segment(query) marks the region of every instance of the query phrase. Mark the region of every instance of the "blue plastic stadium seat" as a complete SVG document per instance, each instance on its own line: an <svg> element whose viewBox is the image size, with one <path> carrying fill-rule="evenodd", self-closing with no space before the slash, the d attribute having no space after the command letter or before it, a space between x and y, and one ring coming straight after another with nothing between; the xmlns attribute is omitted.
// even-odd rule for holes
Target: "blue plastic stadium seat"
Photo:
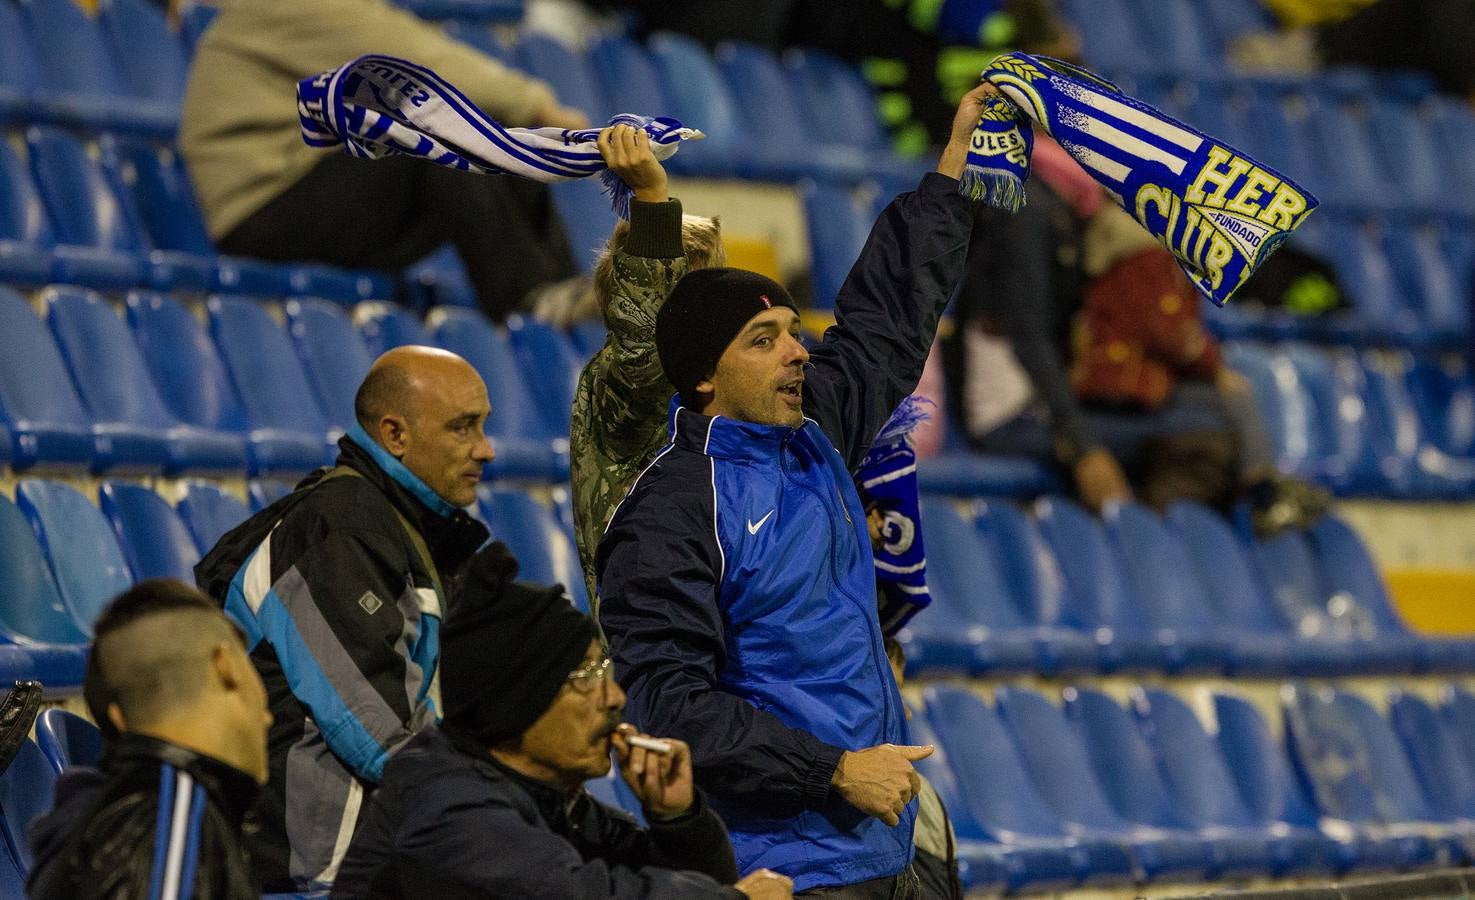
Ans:
<svg viewBox="0 0 1475 900"><path fill-rule="evenodd" d="M381 301L367 301L354 307L352 318L372 357L376 358L388 350L402 345L430 345L431 341L423 324L412 312L392 303Z"/></svg>
<svg viewBox="0 0 1475 900"><path fill-rule="evenodd" d="M1168 509L1167 523L1184 545L1195 573L1231 644L1231 675L1244 676L1327 675L1357 672L1358 646L1352 641L1320 640L1296 635L1273 603L1247 555L1247 551L1223 516L1191 501L1180 501Z"/></svg>
<svg viewBox="0 0 1475 900"><path fill-rule="evenodd" d="M1210 847L1209 878L1267 873L1272 862L1264 834L1219 833L1199 832L1178 805L1163 778L1154 753L1132 721L1130 714L1109 696L1096 690L1069 688L1064 692L1066 712L1085 744L1095 774L1115 810L1128 821L1206 840Z"/></svg>
<svg viewBox="0 0 1475 900"><path fill-rule="evenodd" d="M1346 642L1354 649L1342 674L1410 674L1423 668L1427 654L1420 641L1403 635L1380 633L1376 619L1366 608L1347 597L1335 598L1307 535L1301 532L1291 531L1252 544L1251 555L1260 577L1268 587L1270 598L1295 633L1318 640Z"/></svg>
<svg viewBox="0 0 1475 900"><path fill-rule="evenodd" d="M1179 810L1203 833L1211 837L1232 836L1265 841L1270 854L1270 875L1278 877L1324 873L1334 869L1335 846L1317 831L1309 828L1289 829L1259 820L1250 812L1241 796L1222 753L1192 710L1178 695L1156 688L1134 688L1130 702L1141 731L1153 751Z"/></svg>
<svg viewBox="0 0 1475 900"><path fill-rule="evenodd" d="M1157 54L1157 59L1172 71L1195 74L1200 71L1206 61L1222 57L1222 51L1208 22L1201 12L1197 0L1148 0L1144 3L1138 0L1137 4L1138 20L1146 26L1146 35Z"/></svg>
<svg viewBox="0 0 1475 900"><path fill-rule="evenodd" d="M1065 595L1072 607L1066 620L1095 635L1104 672L1145 669L1174 671L1200 667L1202 655L1193 642L1183 643L1175 633L1157 633L1148 626L1145 612L1139 610L1121 560L1101 526L1076 504L1062 497L1048 497L1035 503L1036 518L1041 532L1058 560L1066 585Z"/></svg>
<svg viewBox="0 0 1475 900"><path fill-rule="evenodd" d="M1321 468L1325 481L1340 493L1386 495L1406 491L1409 478L1406 461L1388 455L1381 447L1376 432L1380 425L1366 401L1365 372L1352 353L1340 351L1327 351L1303 345L1290 345L1284 350L1294 366L1295 373L1312 401L1321 437Z"/></svg>
<svg viewBox="0 0 1475 900"><path fill-rule="evenodd" d="M1418 311L1429 332L1429 343L1454 348L1461 346L1461 342L1468 341L1471 330L1470 282L1462 276L1460 258L1446 251L1447 238L1456 236L1453 228L1448 235L1434 225L1419 229L1396 229L1389 233L1387 247L1390 262L1400 279L1414 286L1413 295L1418 300Z"/></svg>
<svg viewBox="0 0 1475 900"><path fill-rule="evenodd" d="M1100 666L1100 653L1094 635L1072 616L1073 606L1067 594L1068 588L1059 563L1034 522L1015 504L1005 501L981 502L975 509L975 526L993 547L1010 594L1022 610L1026 620L1044 628L1073 636L1070 641L1057 641L1054 646L1059 651L1056 661L1059 672L1095 672Z"/></svg>
<svg viewBox="0 0 1475 900"><path fill-rule="evenodd" d="M0 776L0 828L12 857L17 860L22 871L28 873L35 859L26 833L29 826L35 819L51 809L57 773L35 742L27 737L22 743L16 756L9 766Z"/></svg>
<svg viewBox="0 0 1475 900"><path fill-rule="evenodd" d="M25 5L27 24L36 48L42 82L45 88L63 91L68 95L68 106L76 112L75 124L93 127L124 129L162 136L169 136L177 125L183 82L174 81L175 96L164 99L155 97L153 92L138 94L127 77L130 68L117 69L100 24L75 3L35 3ZM183 73L181 69L167 74L176 78ZM129 52L139 53L143 48L129 48ZM156 71L155 76L165 76L166 72Z"/></svg>
<svg viewBox="0 0 1475 900"><path fill-rule="evenodd" d="M1070 0L1062 5L1068 18L1077 25L1082 37L1084 58L1094 69L1109 71L1139 71L1161 68L1161 64L1154 66L1155 48L1150 45L1145 27L1140 21L1130 0Z"/></svg>
<svg viewBox="0 0 1475 900"><path fill-rule="evenodd" d="M525 32L516 46L514 55L518 68L549 83L561 103L583 111L596 125L602 124L613 113L625 110L612 110L602 94L599 80L584 57L555 38L535 32ZM670 114L660 110L630 110L642 115L665 115Z"/></svg>
<svg viewBox="0 0 1475 900"><path fill-rule="evenodd" d="M507 326L511 346L522 372L539 373L539 377L530 379L528 385L544 419L555 433L567 433L578 379L585 362L567 334L543 322L515 314L508 319Z"/></svg>
<svg viewBox="0 0 1475 900"><path fill-rule="evenodd" d="M703 130L708 138L684 148L671 159L670 168L674 173L729 176L750 174L749 149L755 143L747 132L736 103L719 69L705 48L688 36L659 31L648 39L648 49L660 76L670 108L666 114L675 116L685 124Z"/></svg>
<svg viewBox="0 0 1475 900"><path fill-rule="evenodd" d="M1331 262L1340 275L1339 282L1344 285L1355 310L1368 323L1374 334L1385 341L1407 343L1416 340L1421 326L1414 301L1406 293L1408 286L1400 283L1391 265L1385 249L1386 232L1376 221L1360 222L1335 217L1327 219L1332 235L1330 243Z"/></svg>
<svg viewBox="0 0 1475 900"><path fill-rule="evenodd" d="M292 484L274 479L253 479L249 482L248 489L249 508L253 514L266 508L278 500L288 495L292 490Z"/></svg>
<svg viewBox="0 0 1475 900"><path fill-rule="evenodd" d="M1248 379L1252 387L1275 454L1277 469L1334 486L1334 473L1325 469L1323 436L1315 405L1293 361L1286 353L1258 344L1237 342L1224 347L1228 364Z"/></svg>
<svg viewBox="0 0 1475 900"><path fill-rule="evenodd" d="M1214 694L1214 714L1217 727L1216 742L1251 815L1267 825L1278 825L1297 831L1317 831L1321 822L1305 785L1293 768L1284 745L1273 737L1265 719L1249 700L1226 694ZM1340 874L1355 868L1363 870L1389 870L1405 865L1405 848L1395 839L1373 835L1348 823L1341 823L1335 832L1323 832L1335 871Z"/></svg>
<svg viewBox="0 0 1475 900"><path fill-rule="evenodd" d="M181 35L187 52L192 54L199 40L212 23L219 11L217 6L203 3L190 3L183 6L180 12L180 25Z"/></svg>
<svg viewBox="0 0 1475 900"><path fill-rule="evenodd" d="M100 508L109 521L127 560L134 581L156 578L174 578L193 584L193 568L199 561L201 555L195 540L175 511L162 497L143 485L106 480L99 489Z"/></svg>
<svg viewBox="0 0 1475 900"><path fill-rule="evenodd" d="M345 432L354 423L354 401L359 386L368 372L373 360L359 333L355 330L347 314L337 305L321 300L296 299L285 302L287 331L313 390L314 396L332 428Z"/></svg>
<svg viewBox="0 0 1475 900"><path fill-rule="evenodd" d="M946 810L956 836L955 852L959 863L959 875L965 891L980 890L1001 891L1012 882L1023 883L1029 879L1021 860L1010 858L1004 846L990 839L974 817L949 762L947 751L935 735L919 708L906 720L907 744L918 746L932 745L935 751L929 756L914 763L916 769L932 786Z"/></svg>
<svg viewBox="0 0 1475 900"><path fill-rule="evenodd" d="M241 297L212 296L207 303L211 336L245 409L247 419L254 428L265 428L299 436L304 443L319 441L318 461L331 464L337 455L336 441L341 435L332 429L315 400L306 375L287 335L259 302Z"/></svg>
<svg viewBox="0 0 1475 900"><path fill-rule="evenodd" d="M1374 436L1375 446L1383 457L1391 460L1408 478L1402 489L1413 499L1459 500L1475 495L1475 460L1446 454L1432 441L1409 389L1408 378L1413 365L1411 356L1406 353L1383 354L1365 353L1361 359L1369 417L1375 423Z"/></svg>
<svg viewBox="0 0 1475 900"><path fill-rule="evenodd" d="M177 512L193 537L201 555L207 554L227 532L244 522L251 515L243 502L214 485L206 482L194 481L189 483L185 496L180 501Z"/></svg>
<svg viewBox="0 0 1475 900"><path fill-rule="evenodd" d="M246 410L215 348L197 319L176 299L149 292L132 292L127 299L128 322L140 346L154 380L171 412L180 420L199 427L244 434L248 448L248 473L253 476L275 473L303 473L323 464L324 455L324 433L307 434L249 425ZM311 395L304 386L299 395L283 398L283 402L311 401Z"/></svg>
<svg viewBox="0 0 1475 900"><path fill-rule="evenodd" d="M1182 669L1221 671L1229 666L1231 655L1226 637L1221 635L1203 585L1199 582L1185 547L1154 513L1134 501L1109 505L1103 516L1107 534L1114 544L1137 607L1144 617L1138 624L1156 632L1161 642L1174 644L1182 648Z"/></svg>
<svg viewBox="0 0 1475 900"><path fill-rule="evenodd" d="M978 824L984 838L1001 843L1009 863L1009 889L1045 890L1070 886L1084 880L1116 882L1131 878L1134 866L1129 850L1118 841L1084 840L1067 834L1066 826L1039 793L1016 746L994 712L966 688L937 684L924 690L927 721L946 753L960 789L961 804Z"/></svg>
<svg viewBox="0 0 1475 900"><path fill-rule="evenodd" d="M1395 689L1389 695L1390 720L1423 790L1424 798L1435 815L1444 820L1475 819L1475 770L1470 769L1462 750L1462 743L1469 743L1468 736L1457 734L1435 708L1421 698Z"/></svg>
<svg viewBox="0 0 1475 900"><path fill-rule="evenodd" d="M496 489L484 484L477 488L482 514L495 539L504 541L520 563L519 579L541 585L561 584L566 588L576 606L587 613L589 606L583 574L574 545L548 508L523 491Z"/></svg>
<svg viewBox="0 0 1475 900"><path fill-rule="evenodd" d="M239 434L184 425L169 412L151 377L142 354L123 320L108 302L88 290L58 286L43 293L49 325L99 435L106 435L118 457L126 447L138 448L132 455L145 465L171 476L193 471L243 472L247 461L245 443Z"/></svg>
<svg viewBox="0 0 1475 900"><path fill-rule="evenodd" d="M0 496L0 638L10 644L23 644L35 667L35 672L17 676L38 678L51 687L80 685L85 667L85 648L71 645L85 645L87 638L74 623L62 599L38 539L23 513L10 501Z"/></svg>
<svg viewBox="0 0 1475 900"><path fill-rule="evenodd" d="M58 775L70 765L96 766L103 755L103 741L100 729L89 721L58 707L45 709L36 720L35 729L37 744Z"/></svg>
<svg viewBox="0 0 1475 900"><path fill-rule="evenodd" d="M950 656L963 655L957 660L977 675L1007 672L1037 672L1048 675L1064 670L1085 671L1094 667L1096 652L1092 638L1084 632L1052 625L1036 625L1026 614L1005 575L1001 551L946 498L922 496L921 519L929 556L928 581L934 604L912 621L910 637L922 660L948 661Z"/></svg>
<svg viewBox="0 0 1475 900"><path fill-rule="evenodd" d="M132 579L127 561L109 524L99 509L71 487L55 482L27 479L17 485L17 504L37 534L62 600L79 631L90 637L93 623L112 599L130 586Z"/></svg>
<svg viewBox="0 0 1475 900"><path fill-rule="evenodd" d="M586 361L598 353L605 345L607 338L607 328L602 320L588 319L574 324L570 330L570 336L580 356Z"/></svg>
<svg viewBox="0 0 1475 900"><path fill-rule="evenodd" d="M1396 200L1387 189L1386 180L1379 177L1380 169L1367 128L1351 111L1333 102L1322 102L1313 105L1310 115L1311 126L1319 139L1319 145L1323 151L1321 171L1330 174L1328 199L1334 199L1343 207L1386 209L1396 205Z"/></svg>
<svg viewBox="0 0 1475 900"><path fill-rule="evenodd" d="M99 19L108 51L131 96L179 105L182 100L187 73L188 61L182 39L169 25L163 9L147 0L108 0L100 5Z"/></svg>
<svg viewBox="0 0 1475 900"><path fill-rule="evenodd" d="M587 52L588 61L608 100L608 108L615 113L632 113L646 115L676 115L669 107L661 80L654 63L643 46L625 36L610 36L597 41ZM700 122L685 123L700 128L710 127Z"/></svg>
<svg viewBox="0 0 1475 900"><path fill-rule="evenodd" d="M758 177L788 180L807 176L835 180L854 180L869 174L869 155L857 148L833 141L821 130L811 129L791 74L786 72L769 50L744 42L729 42L718 46L715 57L749 134L764 135L765 139L749 148L751 172Z"/></svg>
<svg viewBox="0 0 1475 900"><path fill-rule="evenodd" d="M64 363L42 321L16 292L0 285L0 420L11 435L10 465L18 471L40 466L59 468L86 469L94 463L110 464L111 445L95 440L92 425L76 393Z"/></svg>
<svg viewBox="0 0 1475 900"><path fill-rule="evenodd" d="M1423 660L1435 671L1467 673L1475 670L1475 641L1468 638L1422 638L1411 633L1396 611L1376 564L1357 533L1342 520L1334 516L1326 516L1315 524L1310 533L1311 543L1332 594L1361 608L1373 621L1379 642L1404 647L1410 656Z"/></svg>
<svg viewBox="0 0 1475 900"><path fill-rule="evenodd" d="M6 141L0 141L0 279L7 283L39 285L50 280L53 266L51 248L56 241L46 211L24 161ZM4 10L0 4L0 32L4 27ZM4 60L4 53L0 50L0 60Z"/></svg>
<svg viewBox="0 0 1475 900"><path fill-rule="evenodd" d="M1308 785L1323 816L1360 824L1370 832L1396 839L1404 850L1406 863L1417 865L1447 865L1467 857L1461 830L1449 823L1437 821L1401 747L1387 722L1364 699L1327 687L1313 689L1301 684L1282 690L1288 747L1297 769Z"/></svg>
<svg viewBox="0 0 1475 900"><path fill-rule="evenodd" d="M1431 445L1443 454L1460 459L1475 459L1475 379L1468 364L1462 357L1449 354L1438 358L1419 359L1407 373L1407 387Z"/></svg>
<svg viewBox="0 0 1475 900"><path fill-rule="evenodd" d="M1469 735L1475 734L1475 694L1457 685L1449 685L1442 689L1440 711L1441 717L1453 733L1463 737L1459 745L1469 766L1475 771L1475 741L1470 740Z"/></svg>
<svg viewBox="0 0 1475 900"><path fill-rule="evenodd" d="M484 22L457 19L445 22L442 26L447 35L478 50L504 64L510 63L510 55L507 49Z"/></svg>
<svg viewBox="0 0 1475 900"><path fill-rule="evenodd" d="M134 138L104 135L99 140L99 161L117 196L130 206L140 232L155 249L148 254L159 277L203 279L203 284L183 285L179 287L234 293L276 295L288 290L288 271L280 266L255 260L217 255L206 231L203 218L181 160L171 145Z"/></svg>
<svg viewBox="0 0 1475 900"><path fill-rule="evenodd" d="M801 187L811 251L814 302L819 309L833 309L836 297L864 247L874 219L870 212L870 201L845 184L805 182Z"/></svg>
<svg viewBox="0 0 1475 900"><path fill-rule="evenodd" d="M612 209L609 197L604 194L600 182L594 178L582 178L550 185L551 197L563 223L576 264L583 273L592 274L598 256L606 246L618 220Z"/></svg>
<svg viewBox="0 0 1475 900"><path fill-rule="evenodd" d="M440 308L431 312L426 319L437 345L463 357L476 369L485 383L491 404L491 413L485 426L498 456L488 469L495 476L537 478L558 481L567 477L568 451L566 430L557 431L545 421L524 381L506 336L489 322L479 311L456 308Z"/></svg>
<svg viewBox="0 0 1475 900"><path fill-rule="evenodd" d="M62 130L46 127L27 128L26 139L32 173L58 241L53 273L56 280L104 288L120 289L134 286L150 276L141 258L143 248L130 216L107 181L97 161L89 157L79 141Z"/></svg>
<svg viewBox="0 0 1475 900"><path fill-rule="evenodd" d="M1084 742L1061 710L1044 697L1028 689L1007 687L995 690L998 715L1009 732L1038 789L1066 825L1068 834L1082 838L1122 842L1131 848L1140 880L1172 880L1199 879L1214 869L1210 842L1184 829L1176 831L1146 827L1126 821L1112 807L1096 777Z"/></svg>

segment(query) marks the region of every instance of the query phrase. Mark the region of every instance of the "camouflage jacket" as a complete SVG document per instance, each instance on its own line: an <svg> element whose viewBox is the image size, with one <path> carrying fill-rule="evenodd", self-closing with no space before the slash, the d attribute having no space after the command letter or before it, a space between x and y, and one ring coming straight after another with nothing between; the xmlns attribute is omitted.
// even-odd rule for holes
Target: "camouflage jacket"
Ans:
<svg viewBox="0 0 1475 900"><path fill-rule="evenodd" d="M572 413L570 438L572 497L577 546L594 616L599 615L594 563L597 546L611 515L638 474L668 440L667 411L674 390L661 368L655 345L655 315L687 267L682 244L680 202L674 199L662 204L632 202L631 229L623 251L615 253L613 286L605 314L609 331L605 345L580 373Z"/></svg>

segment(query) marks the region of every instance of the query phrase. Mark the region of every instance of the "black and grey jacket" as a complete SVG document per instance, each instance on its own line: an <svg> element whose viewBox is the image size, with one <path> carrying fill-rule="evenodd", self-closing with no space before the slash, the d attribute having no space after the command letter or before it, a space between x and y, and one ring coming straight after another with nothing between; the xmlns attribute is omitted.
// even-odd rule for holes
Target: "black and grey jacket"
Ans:
<svg viewBox="0 0 1475 900"><path fill-rule="evenodd" d="M448 603L407 528L418 532L440 577L450 583L488 535L486 528L442 499L357 427L340 441L339 471L346 467L359 477L310 476L292 493L226 535L195 569L197 581L245 630L252 657L265 683L274 720L269 736L270 782L261 800L261 829L251 848L267 890L331 883L348 844L367 793L379 782L387 757L416 731L438 719L439 627Z"/></svg>
<svg viewBox="0 0 1475 900"><path fill-rule="evenodd" d="M375 794L333 889L333 897L357 900L446 900L495 897L563 900L739 900L743 895L729 885L739 877L731 846L721 820L699 798L692 809L676 819L642 828L624 813L602 805L585 791L573 795L530 779L495 762L479 743L450 729L431 727L417 735L388 765L383 788Z"/></svg>
<svg viewBox="0 0 1475 900"><path fill-rule="evenodd" d="M72 767L57 781L55 806L30 827L30 839L36 855L26 892L35 900L87 900L122 897L211 900L255 900L259 895L242 837L243 824L258 789L254 778L220 761L150 737L125 733L113 741L99 768Z"/></svg>

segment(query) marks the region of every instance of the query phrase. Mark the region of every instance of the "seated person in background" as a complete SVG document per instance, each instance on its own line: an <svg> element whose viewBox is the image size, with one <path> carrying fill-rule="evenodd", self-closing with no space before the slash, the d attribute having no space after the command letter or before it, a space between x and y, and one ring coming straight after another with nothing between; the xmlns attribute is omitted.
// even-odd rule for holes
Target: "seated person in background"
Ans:
<svg viewBox="0 0 1475 900"><path fill-rule="evenodd" d="M666 172L650 150L647 134L627 126L615 126L602 132L598 145L609 167L634 191L629 222L618 223L594 269L594 294L608 331L606 343L580 373L571 420L570 441L573 511L578 551L591 603L591 614L597 622L598 602L594 571L595 550L614 509L636 477L668 440L667 416L674 389L662 371L655 345L655 316L678 280L688 271L727 264L718 219L683 215L679 199L668 196Z"/></svg>
<svg viewBox="0 0 1475 900"><path fill-rule="evenodd" d="M637 730L621 723L625 696L613 679L593 621L570 606L561 589L515 583L516 563L504 552L479 555L456 610L443 633L442 676L445 716L442 725L427 727L391 759L336 880L332 896L350 898L541 897L574 900L601 898L789 898L790 881L765 870L728 887L739 877L726 829L693 786L690 752L684 743L668 739L669 755L632 745ZM584 788L584 781L608 774L614 749L626 784L641 802L649 829L598 802Z"/></svg>
<svg viewBox="0 0 1475 900"><path fill-rule="evenodd" d="M465 89L473 102L505 126L586 127L585 114L560 105L547 85L508 68L385 0L222 0L218 16L199 41L190 70L180 124L179 143L212 240L225 253L285 262L312 262L397 271L448 243L455 244L486 314L500 320L538 285L575 275L570 248L545 186L519 178L487 178L402 157L371 162L304 145L294 102L297 81L372 52L410 59Z"/></svg>
<svg viewBox="0 0 1475 900"><path fill-rule="evenodd" d="M83 697L108 740L100 769L70 767L57 782L55 807L33 824L30 835L36 858L28 883L28 895L36 900L83 900L114 897L213 898L239 900L259 897L242 834L242 822L267 774L266 733L270 721L263 684L246 653L243 636L211 599L181 582L161 579L143 581L115 599L96 623Z"/></svg>

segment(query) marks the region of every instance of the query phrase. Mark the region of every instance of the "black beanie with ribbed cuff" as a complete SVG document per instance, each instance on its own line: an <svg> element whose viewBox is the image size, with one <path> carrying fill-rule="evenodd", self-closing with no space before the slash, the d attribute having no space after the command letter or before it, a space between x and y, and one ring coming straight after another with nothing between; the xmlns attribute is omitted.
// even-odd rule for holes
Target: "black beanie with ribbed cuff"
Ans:
<svg viewBox="0 0 1475 900"><path fill-rule="evenodd" d="M657 315L656 326L656 345L664 373L685 402L693 396L697 384L712 375L724 351L751 319L769 309L780 306L798 311L788 292L774 280L755 272L732 268L708 268L689 272L680 279Z"/></svg>

